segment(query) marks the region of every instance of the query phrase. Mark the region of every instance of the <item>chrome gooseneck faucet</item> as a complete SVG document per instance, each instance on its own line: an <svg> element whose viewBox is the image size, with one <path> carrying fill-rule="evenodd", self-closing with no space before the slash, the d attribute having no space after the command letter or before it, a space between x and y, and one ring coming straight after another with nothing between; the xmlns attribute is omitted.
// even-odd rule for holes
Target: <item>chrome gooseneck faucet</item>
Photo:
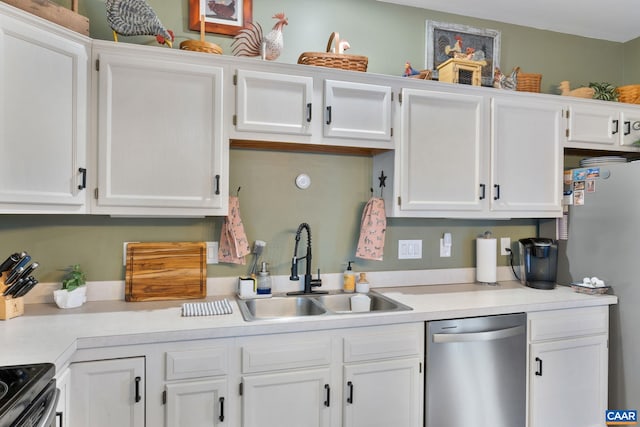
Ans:
<svg viewBox="0 0 640 427"><path fill-rule="evenodd" d="M297 230L295 238L295 246L292 260L290 280L295 281L299 280L297 266L298 268L298 261L305 259L306 261L306 271L304 277L304 290L292 292L288 292L287 295L325 294L328 291L313 291L312 288L321 286L321 282L319 270L317 279L313 279L311 273L312 257L311 233L309 224L305 223L301 223ZM307 232L307 249L305 257L297 258L298 245L301 237L301 233L304 228Z"/></svg>

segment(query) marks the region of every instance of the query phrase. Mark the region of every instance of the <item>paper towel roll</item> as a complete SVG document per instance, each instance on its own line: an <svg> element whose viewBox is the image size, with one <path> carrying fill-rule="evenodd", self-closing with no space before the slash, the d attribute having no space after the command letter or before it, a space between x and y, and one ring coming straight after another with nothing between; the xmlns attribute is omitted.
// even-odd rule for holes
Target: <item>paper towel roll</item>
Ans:
<svg viewBox="0 0 640 427"><path fill-rule="evenodd" d="M476 241L476 278L478 282L492 283L496 283L497 259L497 240L493 238L478 238Z"/></svg>

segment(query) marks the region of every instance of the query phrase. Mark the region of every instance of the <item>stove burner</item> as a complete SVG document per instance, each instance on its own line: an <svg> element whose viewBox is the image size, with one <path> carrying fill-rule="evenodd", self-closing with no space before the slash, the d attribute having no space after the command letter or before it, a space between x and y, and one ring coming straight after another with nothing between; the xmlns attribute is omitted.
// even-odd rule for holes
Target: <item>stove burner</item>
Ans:
<svg viewBox="0 0 640 427"><path fill-rule="evenodd" d="M1 381L0 382L0 400L5 396L8 390L8 388L7 384Z"/></svg>

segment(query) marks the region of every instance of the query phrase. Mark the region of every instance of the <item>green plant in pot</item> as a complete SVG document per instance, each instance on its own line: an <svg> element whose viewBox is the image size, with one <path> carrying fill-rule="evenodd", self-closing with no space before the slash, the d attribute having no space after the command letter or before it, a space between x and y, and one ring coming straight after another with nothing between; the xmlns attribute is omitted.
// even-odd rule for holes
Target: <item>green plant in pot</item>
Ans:
<svg viewBox="0 0 640 427"><path fill-rule="evenodd" d="M66 272L62 280L62 289L54 291L54 300L59 308L72 308L81 306L86 300L86 275L78 263L67 267Z"/></svg>
<svg viewBox="0 0 640 427"><path fill-rule="evenodd" d="M598 83L592 82L589 83L589 87L594 89L593 99L608 101L618 101L618 93L616 90L616 86L606 82Z"/></svg>

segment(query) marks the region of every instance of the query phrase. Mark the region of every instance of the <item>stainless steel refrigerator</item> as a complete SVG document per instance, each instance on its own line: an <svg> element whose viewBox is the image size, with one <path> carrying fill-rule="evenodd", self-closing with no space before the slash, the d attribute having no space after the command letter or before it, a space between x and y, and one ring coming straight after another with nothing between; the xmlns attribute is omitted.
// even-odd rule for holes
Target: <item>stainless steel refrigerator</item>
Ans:
<svg viewBox="0 0 640 427"><path fill-rule="evenodd" d="M609 365L609 409L640 409L640 160L636 162L598 165L598 176L590 183L588 179L581 194L579 184L576 199L584 205L570 205L568 221L568 240L559 240L558 283L567 284L573 281L582 282L582 278L596 276L612 287L612 293L618 296L618 305L611 306L610 316Z"/></svg>

